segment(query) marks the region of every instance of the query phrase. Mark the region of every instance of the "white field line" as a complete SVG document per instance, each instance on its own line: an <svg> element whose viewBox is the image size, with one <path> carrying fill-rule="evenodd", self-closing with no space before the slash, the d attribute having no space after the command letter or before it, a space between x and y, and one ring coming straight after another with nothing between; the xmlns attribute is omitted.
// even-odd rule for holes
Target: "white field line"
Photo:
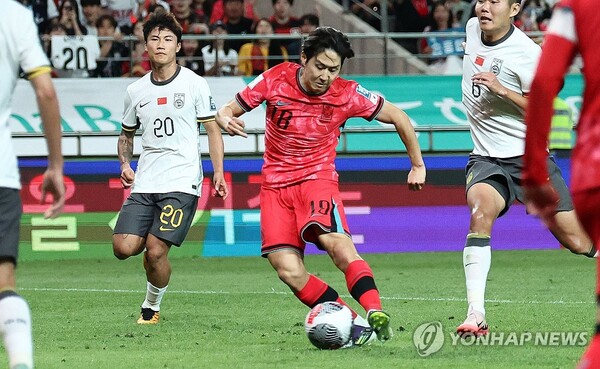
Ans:
<svg viewBox="0 0 600 369"><path fill-rule="evenodd" d="M27 291L56 292L100 293L131 293L142 294L146 292L142 290L106 289L82 288L52 288L36 287L34 288L19 288L18 290ZM238 292L224 291L204 291L182 290L168 290L168 294L199 295L285 295L292 295L292 292L282 291L265 291L261 292L257 291ZM584 304L593 304L593 301L570 301L561 299L548 301L530 300L491 299L484 300L489 303L524 304L575 305ZM456 298L452 297L444 298L422 297L388 296L381 296L382 300L420 301L431 302L465 302L465 298ZM347 295L340 295L344 298L352 298Z"/></svg>

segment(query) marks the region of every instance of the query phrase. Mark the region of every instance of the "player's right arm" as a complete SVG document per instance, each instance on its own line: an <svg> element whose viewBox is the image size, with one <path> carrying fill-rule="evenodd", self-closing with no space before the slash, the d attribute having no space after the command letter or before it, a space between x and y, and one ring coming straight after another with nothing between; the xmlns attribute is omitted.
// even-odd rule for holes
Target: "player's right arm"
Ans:
<svg viewBox="0 0 600 369"><path fill-rule="evenodd" d="M133 156L133 142L136 130L140 125L137 119L134 105L128 90L126 93L124 104L124 114L122 122L122 129L118 141L117 147L118 157L120 162L121 176L120 174L121 183L124 188L128 188L133 185L135 174L130 164ZM133 125L134 121L138 124Z"/></svg>
<svg viewBox="0 0 600 369"><path fill-rule="evenodd" d="M133 185L135 174L133 170L130 165L133 155L133 141L135 134L135 129L131 130L125 129L127 128L122 128L121 133L118 140L118 156L120 163L121 173L120 177L122 186L125 188L129 188Z"/></svg>
<svg viewBox="0 0 600 369"><path fill-rule="evenodd" d="M270 86L273 82L272 75L280 72L276 67L265 72L258 76L245 88L237 94L234 99L230 101L219 109L215 117L217 124L231 136L237 136L248 137L247 133L244 131L245 125L244 121L238 118L243 114L252 110L266 100L270 90Z"/></svg>
<svg viewBox="0 0 600 369"><path fill-rule="evenodd" d="M238 118L240 116L245 112L240 106L236 100L232 100L221 107L216 113L215 118L217 124L231 136L237 136L248 137L247 133L244 131L245 125L244 121Z"/></svg>

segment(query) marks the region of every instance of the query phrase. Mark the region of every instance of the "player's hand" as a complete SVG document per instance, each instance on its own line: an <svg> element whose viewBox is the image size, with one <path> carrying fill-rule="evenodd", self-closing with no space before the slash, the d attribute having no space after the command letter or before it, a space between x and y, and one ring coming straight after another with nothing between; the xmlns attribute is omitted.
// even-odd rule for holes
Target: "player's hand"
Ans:
<svg viewBox="0 0 600 369"><path fill-rule="evenodd" d="M123 188L129 188L133 185L135 176L135 173L132 168L128 165L123 165L122 168L120 178Z"/></svg>
<svg viewBox="0 0 600 369"><path fill-rule="evenodd" d="M65 189L62 170L47 169L43 176L43 180L41 188L41 202L42 204L46 203L48 192L52 195L53 199L52 203L48 209L44 213L44 218L49 219L55 218L62 212L65 201Z"/></svg>
<svg viewBox="0 0 600 369"><path fill-rule="evenodd" d="M424 187L426 176L426 169L424 165L422 166L413 166L408 174L408 178L407 182L409 190L414 191L420 191Z"/></svg>
<svg viewBox="0 0 600 369"><path fill-rule="evenodd" d="M228 198L228 187L226 181L224 180L223 173L215 173L213 176L213 183L215 191L213 195L216 197L220 197L224 199Z"/></svg>
<svg viewBox="0 0 600 369"><path fill-rule="evenodd" d="M491 72L480 72L473 75L471 79L473 83L486 86L490 91L498 95L503 96L507 95L508 91L498 80L495 74Z"/></svg>
<svg viewBox="0 0 600 369"><path fill-rule="evenodd" d="M224 127L220 124L223 129L231 136L241 136L247 138L248 134L244 131L245 125L244 121L237 117L224 117L223 122L224 120Z"/></svg>
<svg viewBox="0 0 600 369"><path fill-rule="evenodd" d="M524 192L525 200L527 207L527 211L532 214L539 216L546 226L553 226L555 222L556 208L559 201L559 197L558 194L550 182L544 183L546 184L532 186L524 185Z"/></svg>

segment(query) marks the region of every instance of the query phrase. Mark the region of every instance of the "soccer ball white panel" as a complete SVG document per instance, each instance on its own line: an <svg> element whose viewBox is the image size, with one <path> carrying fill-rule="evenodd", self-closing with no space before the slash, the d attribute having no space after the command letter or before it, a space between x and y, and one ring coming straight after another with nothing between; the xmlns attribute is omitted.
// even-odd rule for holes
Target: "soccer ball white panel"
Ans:
<svg viewBox="0 0 600 369"><path fill-rule="evenodd" d="M307 315L305 321L305 329L310 342L319 349L337 349L345 345L350 340L353 321L352 317L352 313L349 308L336 302L325 302L315 306Z"/></svg>

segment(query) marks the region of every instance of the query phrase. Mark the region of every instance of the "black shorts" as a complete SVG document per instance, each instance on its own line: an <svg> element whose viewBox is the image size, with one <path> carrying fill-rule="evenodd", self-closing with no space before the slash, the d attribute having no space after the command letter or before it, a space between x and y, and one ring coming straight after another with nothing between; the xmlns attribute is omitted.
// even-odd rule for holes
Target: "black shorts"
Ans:
<svg viewBox="0 0 600 369"><path fill-rule="evenodd" d="M11 259L17 265L19 241L20 224L22 212L22 205L19 190L15 189L0 187L0 258L7 259Z"/></svg>
<svg viewBox="0 0 600 369"><path fill-rule="evenodd" d="M471 154L466 167L466 192L476 183L486 183L495 188L504 199L506 204L505 208L501 211L500 216L507 212L511 204L516 200L522 203L524 202L523 188L521 183L523 166L522 157L502 158L494 158ZM548 169L551 183L558 193L560 200L557 206L557 211L568 211L573 210L573 205L570 193L562 176L560 169L555 163L553 158L549 156L547 160Z"/></svg>
<svg viewBox="0 0 600 369"><path fill-rule="evenodd" d="M133 234L146 238L149 233L167 242L177 246L182 244L190 228L197 207L198 197L190 194L178 192L171 192L162 194L132 193L124 203L119 214L113 233L118 234Z"/></svg>

